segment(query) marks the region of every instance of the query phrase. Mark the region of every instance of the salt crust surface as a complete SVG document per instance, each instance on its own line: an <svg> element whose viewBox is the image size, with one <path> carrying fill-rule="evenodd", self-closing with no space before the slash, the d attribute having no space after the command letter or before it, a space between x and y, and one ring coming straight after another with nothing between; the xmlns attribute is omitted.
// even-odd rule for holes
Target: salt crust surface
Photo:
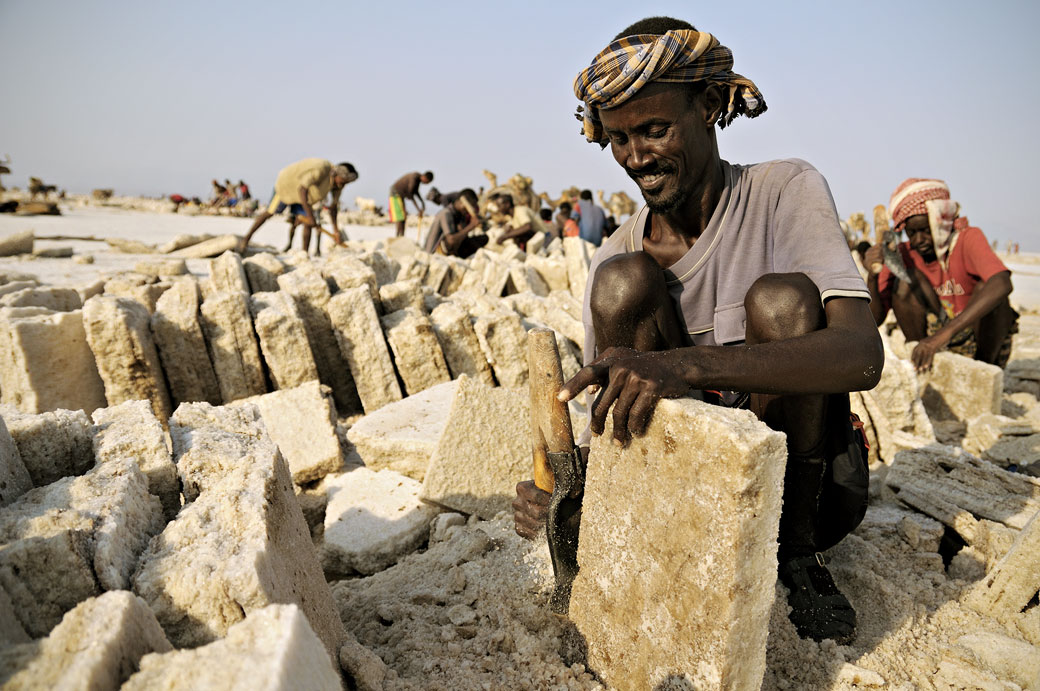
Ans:
<svg viewBox="0 0 1040 691"><path fill-rule="evenodd" d="M832 551L836 579L860 612L860 638L850 648L799 640L787 620L782 596L773 607L765 689L821 688L848 689L886 684L888 689L939 688L961 670L993 688L1013 688L983 669L982 656L972 652L972 636L1007 635L1004 627L957 604L970 582L936 568L936 554L912 548L897 527L906 517L920 515L897 508L891 501L878 498L858 532ZM410 646L410 661L393 658L394 665L420 667L427 648L442 670L437 679L447 679L442 688L480 688L488 669L499 668L501 652L477 654L465 648L456 654L432 633L426 637L400 634L394 641ZM86 209L61 217L31 219L44 232L65 232L70 221L79 222L87 235L113 231L133 236L145 224L164 222L201 228L207 223L244 232L250 222L244 219L198 218ZM26 263L16 258L0 259L0 271L31 271L48 283L79 285L103 270L130 269L137 257L102 251L93 266L58 259ZM1013 302L1040 303L1040 282L1016 271ZM1033 396L1026 394L1005 395L1003 414L1017 417L1036 410ZM535 664L530 674L514 675L514 688L548 687ZM509 568L496 570L487 558L478 578L499 581L513 573ZM404 593L417 591L425 578L438 575L413 572ZM403 563L359 583L382 577L387 580L380 589L390 600L388 583ZM0 217L0 235L25 223L26 219ZM418 676L385 688L429 688ZM397 268L384 260L380 283L392 282ZM349 227L352 238L385 229ZM507 517L501 517L504 539L514 539ZM538 547L525 542L512 551L512 557ZM189 259L189 269L205 273L204 262ZM97 244L77 243L79 250L94 252ZM398 674L393 665L384 671L388 678ZM1023 414L1023 395L1033 403ZM436 612L445 609L436 603L429 605ZM483 607L478 597L471 609ZM421 608L423 596L412 603ZM406 558L406 564L425 553ZM1016 352L1024 352L1016 338ZM417 620L429 616L418 611Z"/></svg>

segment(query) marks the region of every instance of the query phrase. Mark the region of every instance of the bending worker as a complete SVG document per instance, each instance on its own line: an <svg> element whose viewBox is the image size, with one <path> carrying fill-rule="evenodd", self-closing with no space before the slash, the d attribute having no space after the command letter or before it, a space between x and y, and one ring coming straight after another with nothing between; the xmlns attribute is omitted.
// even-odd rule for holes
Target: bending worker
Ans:
<svg viewBox="0 0 1040 691"><path fill-rule="evenodd" d="M918 341L910 357L918 371L930 368L935 352L945 349L988 363L1004 367L1010 357L1012 336L1017 330L1018 313L1011 307L1008 298L1012 290L1011 273L995 254L983 232L959 215L960 205L951 200L948 186L941 180L910 178L900 184L891 197L889 212L896 231L905 230L908 240L898 245L897 250L911 280L907 283L899 280L883 263L883 247L877 244L866 251L864 263L870 272L867 283L871 293L871 310L878 326L884 321L891 307L907 341Z"/></svg>
<svg viewBox="0 0 1040 691"><path fill-rule="evenodd" d="M403 237L405 229L407 215L405 201L411 201L420 217L425 211L425 203L419 193L420 184L428 184L433 181L434 175L432 171L421 173L414 171L401 176L390 188L388 202L390 219L395 225L395 232L397 237Z"/></svg>
<svg viewBox="0 0 1040 691"><path fill-rule="evenodd" d="M587 140L610 147L614 159L638 185L647 204L609 237L593 257L584 302L584 368L565 384L560 397L572 398L593 385L600 391L590 407L590 432L601 435L609 411L617 444L644 433L659 399L693 395L722 406L748 408L771 427L786 433L788 455L779 528L779 577L789 591L790 617L800 636L848 643L855 636L856 612L837 587L821 555L858 525L867 509L867 470L863 442L851 425L848 392L875 387L883 364L883 348L869 308L869 293L851 258L826 181L812 166L799 158L736 166L720 158L715 129L727 126L739 115L755 118L767 108L754 82L733 72L732 54L717 39L680 20L658 17L640 21L620 33L574 80ZM544 524L549 496L530 481L518 484L514 510L517 532L531 538ZM660 462L683 463L682 451Z"/></svg>
<svg viewBox="0 0 1040 691"><path fill-rule="evenodd" d="M346 237L339 230L337 221L339 200L343 187L359 177L352 164L346 162L334 165L328 160L317 158L307 158L283 168L277 176L271 201L266 210L259 215L240 244L240 251L244 251L251 238L270 217L288 208L290 213L289 249L297 223L303 225L302 241L304 250L309 252L311 229L320 227L320 222L313 206L320 203L331 194L330 211L332 231L341 243ZM315 253L320 255L320 230L316 239Z"/></svg>

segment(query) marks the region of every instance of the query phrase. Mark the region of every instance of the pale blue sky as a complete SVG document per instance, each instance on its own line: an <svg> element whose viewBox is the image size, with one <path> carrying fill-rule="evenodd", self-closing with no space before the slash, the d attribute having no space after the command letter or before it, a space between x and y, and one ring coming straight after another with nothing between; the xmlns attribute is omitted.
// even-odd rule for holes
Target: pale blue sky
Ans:
<svg viewBox="0 0 1040 691"><path fill-rule="evenodd" d="M637 192L607 152L584 142L574 118L573 77L621 28L649 13L677 16L713 33L735 53L735 70L757 81L770 110L756 120L739 119L718 136L724 159L744 163L780 157L804 157L828 177L841 217L885 203L899 181L909 176L945 178L968 218L993 238L1019 240L1024 250L1040 250L1032 205L1040 141L1032 126L1040 107L1038 92L1040 2L645 2L604 2L285 3L0 0L0 154L11 154L14 173L4 181L23 187L31 173L75 192L112 186L118 193L208 195L210 178L243 178L266 200L279 168L306 155L353 161L362 176L345 193L384 200L389 184L404 171L434 169L440 190L485 184L480 170L488 168L504 179L517 171L533 177L536 189L556 195L570 185Z"/></svg>

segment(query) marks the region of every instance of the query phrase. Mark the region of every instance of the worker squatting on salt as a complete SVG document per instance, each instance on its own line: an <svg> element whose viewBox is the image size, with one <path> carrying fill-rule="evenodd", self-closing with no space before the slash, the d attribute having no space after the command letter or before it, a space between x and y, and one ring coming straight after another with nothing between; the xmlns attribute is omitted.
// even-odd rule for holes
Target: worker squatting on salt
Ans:
<svg viewBox="0 0 1040 691"><path fill-rule="evenodd" d="M329 207L333 235L341 242L345 237L339 230L337 221L339 200L343 187L358 179L358 173L352 164L345 162L335 165L326 160L318 158L307 158L292 164L282 169L277 176L270 204L256 219L240 244L240 251L244 251L251 238L270 217L288 209L290 226L287 246L284 251L288 251L291 246L296 225L303 225L302 241L304 250L309 252L311 228L320 228L320 221L313 207L331 195ZM316 232L315 253L320 256L320 230Z"/></svg>
<svg viewBox="0 0 1040 691"><path fill-rule="evenodd" d="M1010 356L1012 335L1017 332L1018 315L1009 303L1008 297L1012 291L1011 272L995 254L983 232L961 215L959 203L952 201L948 186L942 180L911 178L901 183L891 197L889 211L896 231L906 230L907 240L898 245L897 250L908 272L909 282L899 281L883 263L883 248L879 243L866 251L864 263L870 272L867 281L871 294L871 309L877 323L881 325L891 308L907 341L918 341L910 357L918 370L928 369L936 352L945 349L1003 368Z"/></svg>
<svg viewBox="0 0 1040 691"><path fill-rule="evenodd" d="M478 212L478 197L472 189L466 188L460 191L443 194L437 193L435 202L443 205L442 209L436 214L427 233L424 248L429 253L438 253L465 258L470 256L487 243L487 235L470 236L470 233L480 227L481 218Z"/></svg>
<svg viewBox="0 0 1040 691"><path fill-rule="evenodd" d="M714 127L729 125L738 114L753 118L766 110L765 101L752 81L732 72L732 53L714 37L680 20L660 17L639 21L619 34L574 81L586 139L610 148L615 160L639 186L647 205L606 240L593 259L584 301L585 367L565 384L560 397L570 399L591 386L599 392L590 409L590 433L601 434L611 405L616 444L643 433L659 398L694 395L719 405L747 407L771 427L787 434L788 457L779 532L779 577L789 590L790 617L801 636L847 642L855 636L856 615L849 601L836 587L820 552L836 544L862 521L867 502L867 470L863 442L850 421L848 392L873 388L882 374L883 349L869 306L869 292L852 261L826 181L809 163L795 159L736 166L720 158ZM549 495L526 481L518 484L514 509L517 533L532 538L544 523ZM682 462L680 454L659 462Z"/></svg>

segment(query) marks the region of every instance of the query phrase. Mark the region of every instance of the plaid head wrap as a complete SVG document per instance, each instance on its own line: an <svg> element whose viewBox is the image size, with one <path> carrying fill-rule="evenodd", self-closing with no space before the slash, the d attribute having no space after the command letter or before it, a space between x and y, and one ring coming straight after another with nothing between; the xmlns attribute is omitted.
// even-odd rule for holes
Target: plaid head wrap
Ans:
<svg viewBox="0 0 1040 691"><path fill-rule="evenodd" d="M946 260L956 241L956 233L969 225L968 219L959 215L960 205L950 199L950 190L944 181L934 179L909 178L899 185L890 198L889 213L896 230L902 230L908 218L917 215L927 215L935 252L939 261L945 264Z"/></svg>
<svg viewBox="0 0 1040 691"><path fill-rule="evenodd" d="M611 43L594 58L591 64L577 75L574 82L575 96L584 103L577 117L583 121L583 133L587 140L605 146L607 141L598 116L598 109L615 107L625 102L650 82L683 83L706 81L726 86L729 90L728 109L718 118L720 129L731 123L736 116L756 117L766 110L764 98L752 81L732 71L733 61L732 52L709 33L683 29L668 31L662 35L647 34L624 37Z"/></svg>

